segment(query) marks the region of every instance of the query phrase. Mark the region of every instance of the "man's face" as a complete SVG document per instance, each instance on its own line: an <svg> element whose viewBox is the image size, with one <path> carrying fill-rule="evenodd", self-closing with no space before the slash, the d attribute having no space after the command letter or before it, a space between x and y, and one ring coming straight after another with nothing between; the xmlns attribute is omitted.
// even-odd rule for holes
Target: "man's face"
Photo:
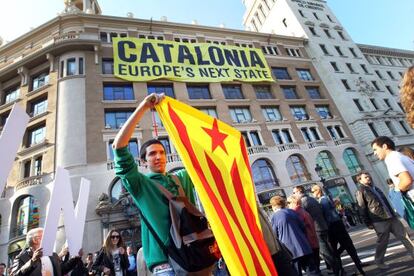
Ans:
<svg viewBox="0 0 414 276"><path fill-rule="evenodd" d="M367 185L371 185L371 177L367 174L362 174L359 182L362 184Z"/></svg>
<svg viewBox="0 0 414 276"><path fill-rule="evenodd" d="M166 165L166 154L164 149L162 145L158 144L153 144L149 146L148 146L146 150L146 161L144 161L144 164L148 166L148 167L151 172L160 173L165 173Z"/></svg>
<svg viewBox="0 0 414 276"><path fill-rule="evenodd" d="M132 251L132 248L128 246L127 249L127 254L130 255L131 255Z"/></svg>
<svg viewBox="0 0 414 276"><path fill-rule="evenodd" d="M92 262L93 260L93 255L91 254L89 255L88 253L86 261L88 262Z"/></svg>
<svg viewBox="0 0 414 276"><path fill-rule="evenodd" d="M43 230L39 230L33 237L33 245L38 246L40 246L42 239L43 234Z"/></svg>
<svg viewBox="0 0 414 276"><path fill-rule="evenodd" d="M5 273L5 266L4 265L0 265L0 275L6 274Z"/></svg>
<svg viewBox="0 0 414 276"><path fill-rule="evenodd" d="M381 147L374 143L372 146L373 151L375 156L380 160L384 160L386 156L387 150L387 146L385 144Z"/></svg>

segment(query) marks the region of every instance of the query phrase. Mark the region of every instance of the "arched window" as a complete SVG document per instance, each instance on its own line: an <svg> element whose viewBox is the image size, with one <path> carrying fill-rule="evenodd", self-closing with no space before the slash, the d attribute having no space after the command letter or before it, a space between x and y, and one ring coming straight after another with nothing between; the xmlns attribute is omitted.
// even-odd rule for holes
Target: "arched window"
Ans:
<svg viewBox="0 0 414 276"><path fill-rule="evenodd" d="M364 169L358 158L356 154L354 149L350 148L346 148L343 154L343 158L347 166L350 173L354 174Z"/></svg>
<svg viewBox="0 0 414 276"><path fill-rule="evenodd" d="M256 192L258 193L262 191L271 189L279 186L279 184L274 172L274 171L271 165L267 160L263 159L257 159L252 165L253 180L256 187Z"/></svg>
<svg viewBox="0 0 414 276"><path fill-rule="evenodd" d="M293 184L298 184L303 182L310 181L311 179L310 175L306 167L303 157L299 155L292 155L287 159L286 163L286 167L291 180Z"/></svg>
<svg viewBox="0 0 414 276"><path fill-rule="evenodd" d="M37 202L33 196L25 196L19 200L17 205L16 222L16 232L15 232L17 236L24 235L30 230L39 227L39 211Z"/></svg>
<svg viewBox="0 0 414 276"><path fill-rule="evenodd" d="M121 180L119 177L115 177L110 186L110 199L112 203L116 203L114 202L118 201L122 194L124 194L126 191L122 184Z"/></svg>
<svg viewBox="0 0 414 276"><path fill-rule="evenodd" d="M322 167L322 173L324 177L332 177L338 175L338 171L334 163L333 159L331 155L328 151L323 151L319 153L316 159L316 163L321 167Z"/></svg>

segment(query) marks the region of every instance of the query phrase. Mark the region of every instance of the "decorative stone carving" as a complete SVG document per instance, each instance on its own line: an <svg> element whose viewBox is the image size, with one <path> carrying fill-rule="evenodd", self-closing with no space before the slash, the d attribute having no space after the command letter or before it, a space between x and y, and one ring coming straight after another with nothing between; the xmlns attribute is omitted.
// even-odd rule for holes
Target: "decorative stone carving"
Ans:
<svg viewBox="0 0 414 276"><path fill-rule="evenodd" d="M109 199L109 197L106 193L102 193L99 197L98 199L99 201L96 207L96 210L111 207L111 203Z"/></svg>

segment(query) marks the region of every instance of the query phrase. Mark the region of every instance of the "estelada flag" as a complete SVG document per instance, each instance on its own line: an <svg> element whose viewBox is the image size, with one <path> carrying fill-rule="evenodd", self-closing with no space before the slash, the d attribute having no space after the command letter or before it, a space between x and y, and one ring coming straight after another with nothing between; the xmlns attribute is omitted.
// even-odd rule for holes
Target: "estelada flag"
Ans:
<svg viewBox="0 0 414 276"><path fill-rule="evenodd" d="M190 106L166 96L156 107L158 113L194 184L204 208L214 234L231 275L277 275L268 249L264 241L258 216L256 201L250 165L244 140L240 132L232 127Z"/></svg>

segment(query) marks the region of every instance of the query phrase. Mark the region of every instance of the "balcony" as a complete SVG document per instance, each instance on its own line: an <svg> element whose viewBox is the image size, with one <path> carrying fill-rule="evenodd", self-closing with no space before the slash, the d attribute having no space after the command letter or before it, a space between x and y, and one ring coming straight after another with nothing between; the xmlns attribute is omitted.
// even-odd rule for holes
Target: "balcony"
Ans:
<svg viewBox="0 0 414 276"><path fill-rule="evenodd" d="M279 152L282 152L290 150L299 150L300 148L300 146L298 144L294 143L291 143L287 144L277 145L277 148Z"/></svg>
<svg viewBox="0 0 414 276"><path fill-rule="evenodd" d="M75 33L64 33L64 34L56 36L53 39L54 44L59 44L57 43L63 42L68 40L79 39L79 34Z"/></svg>
<svg viewBox="0 0 414 276"><path fill-rule="evenodd" d="M323 147L325 146L326 148L327 144L325 141L313 141L308 143L307 144L308 148L311 149L319 147Z"/></svg>
<svg viewBox="0 0 414 276"><path fill-rule="evenodd" d="M41 174L43 175L38 175L29 177L22 179L20 182L19 181L15 187L15 191L17 191L23 188L25 188L31 186L40 185L44 182L47 175Z"/></svg>
<svg viewBox="0 0 414 276"><path fill-rule="evenodd" d="M248 152L248 155L250 155L262 153L267 153L269 152L269 148L266 146L252 146L254 147L249 147L247 148Z"/></svg>
<svg viewBox="0 0 414 276"><path fill-rule="evenodd" d="M342 139L334 140L334 144L337 146L347 144L352 144L352 142L350 138L340 138Z"/></svg>

